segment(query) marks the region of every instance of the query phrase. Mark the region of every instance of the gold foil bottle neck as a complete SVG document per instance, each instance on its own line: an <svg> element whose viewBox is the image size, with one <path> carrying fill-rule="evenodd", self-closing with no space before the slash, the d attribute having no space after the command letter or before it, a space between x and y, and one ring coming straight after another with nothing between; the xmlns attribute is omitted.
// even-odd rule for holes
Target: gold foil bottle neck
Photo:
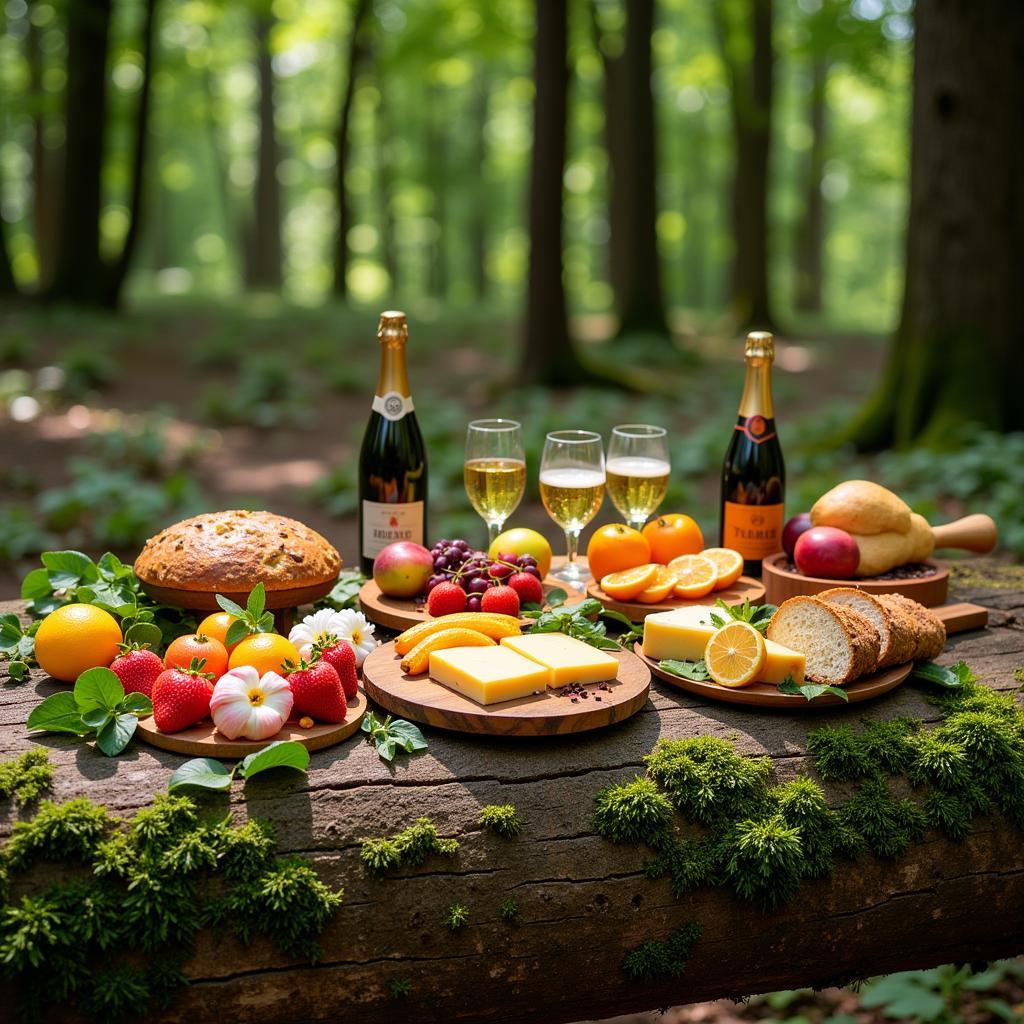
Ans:
<svg viewBox="0 0 1024 1024"><path fill-rule="evenodd" d="M747 334L745 345L745 358L750 358L773 360L774 356L774 340L771 332L755 331Z"/></svg>
<svg viewBox="0 0 1024 1024"><path fill-rule="evenodd" d="M390 347L400 347L405 345L408 337L408 327L405 312L395 311L383 311L380 316L377 335L383 345Z"/></svg>

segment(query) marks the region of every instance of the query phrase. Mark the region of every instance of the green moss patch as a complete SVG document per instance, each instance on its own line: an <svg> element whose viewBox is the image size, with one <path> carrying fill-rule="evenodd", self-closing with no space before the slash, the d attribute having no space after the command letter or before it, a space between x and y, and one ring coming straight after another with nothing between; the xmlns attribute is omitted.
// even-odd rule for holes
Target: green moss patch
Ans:
<svg viewBox="0 0 1024 1024"><path fill-rule="evenodd" d="M479 823L484 827L507 839L515 838L522 831L522 823L513 804L507 804L499 805L493 804L482 807L479 816Z"/></svg>
<svg viewBox="0 0 1024 1024"><path fill-rule="evenodd" d="M676 978L684 973L693 946L702 933L703 927L695 922L687 922L664 940L648 940L627 954L622 965L624 973L632 980L646 982Z"/></svg>
<svg viewBox="0 0 1024 1024"><path fill-rule="evenodd" d="M388 838L365 838L361 844L360 857L367 870L376 875L382 875L389 871L404 867L419 867L432 855L451 856L458 852L459 844L457 840L441 838L429 817L419 817L413 825Z"/></svg>
<svg viewBox="0 0 1024 1024"><path fill-rule="evenodd" d="M667 831L673 816L673 807L653 781L638 776L631 782L606 787L599 792L595 801L594 825L598 834L613 842L641 842L656 846Z"/></svg>
<svg viewBox="0 0 1024 1024"><path fill-rule="evenodd" d="M53 767L44 748L36 747L9 761L0 762L0 798L11 799L19 806L26 806L38 800L44 791L50 788L53 776Z"/></svg>

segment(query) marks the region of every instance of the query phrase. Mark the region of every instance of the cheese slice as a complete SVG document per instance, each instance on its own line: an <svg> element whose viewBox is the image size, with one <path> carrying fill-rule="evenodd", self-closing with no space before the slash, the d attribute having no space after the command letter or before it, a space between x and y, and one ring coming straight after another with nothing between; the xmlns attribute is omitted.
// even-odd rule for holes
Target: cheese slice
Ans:
<svg viewBox="0 0 1024 1024"><path fill-rule="evenodd" d="M547 670L533 661L505 648L492 646L453 648L431 652L429 660L429 674L432 679L461 693L483 706L528 696L545 690L549 674Z"/></svg>
<svg viewBox="0 0 1024 1024"><path fill-rule="evenodd" d="M804 654L787 648L780 644L769 639L765 639L766 651L765 663L757 677L757 681L776 685L782 682L787 676L792 676L797 685L802 685L805 680L805 667L806 659Z"/></svg>
<svg viewBox="0 0 1024 1024"><path fill-rule="evenodd" d="M616 658L577 639L558 633L541 633L501 638L501 645L544 667L548 673L547 685L552 688L560 688L574 681L583 685L615 679L621 666Z"/></svg>
<svg viewBox="0 0 1024 1024"><path fill-rule="evenodd" d="M691 606L648 615L644 622L643 649L645 656L658 661L672 659L694 661L702 659L707 642L716 631L716 627L712 624L711 615L714 609L710 606Z"/></svg>

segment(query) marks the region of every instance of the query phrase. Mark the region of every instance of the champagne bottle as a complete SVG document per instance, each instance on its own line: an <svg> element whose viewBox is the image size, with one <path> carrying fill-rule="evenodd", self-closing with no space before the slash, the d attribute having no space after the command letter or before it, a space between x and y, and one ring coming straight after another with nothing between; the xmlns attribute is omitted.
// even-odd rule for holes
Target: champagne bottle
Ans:
<svg viewBox="0 0 1024 1024"><path fill-rule="evenodd" d="M722 475L720 529L722 546L739 551L744 557L746 573L760 576L762 558L781 550L784 512L785 472L783 456L775 425L771 385L771 369L774 357L773 335L766 332L750 332L747 337L745 347L746 376L736 424L723 464Z"/></svg>
<svg viewBox="0 0 1024 1024"><path fill-rule="evenodd" d="M364 435L359 458L359 528L361 569L366 574L371 574L374 558L383 548L397 540L423 544L426 532L428 472L424 442L418 425L410 392L406 362L407 323L405 313L387 310L380 316L378 334L381 346L380 372L369 421Z"/></svg>

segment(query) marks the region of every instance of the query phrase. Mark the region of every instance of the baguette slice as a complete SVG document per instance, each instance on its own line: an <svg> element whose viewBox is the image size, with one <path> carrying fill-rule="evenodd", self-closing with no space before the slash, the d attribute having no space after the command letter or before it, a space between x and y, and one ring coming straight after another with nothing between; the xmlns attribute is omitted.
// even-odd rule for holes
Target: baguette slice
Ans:
<svg viewBox="0 0 1024 1024"><path fill-rule="evenodd" d="M934 659L943 651L947 637L945 624L928 608L913 600L902 595L896 593L879 595L879 600L894 613L901 613L911 622L917 643L910 657L916 661Z"/></svg>
<svg viewBox="0 0 1024 1024"><path fill-rule="evenodd" d="M815 595L821 600L842 605L867 618L878 631L880 642L878 668L902 664L912 659L918 643L918 633L914 620L901 609L890 608L874 596L851 587L836 587Z"/></svg>
<svg viewBox="0 0 1024 1024"><path fill-rule="evenodd" d="M815 682L841 686L875 670L878 660L880 643L877 629L868 619L847 607L805 596L800 596L788 600L779 607L769 624L767 632L769 639L804 654L806 659L806 678Z"/></svg>

